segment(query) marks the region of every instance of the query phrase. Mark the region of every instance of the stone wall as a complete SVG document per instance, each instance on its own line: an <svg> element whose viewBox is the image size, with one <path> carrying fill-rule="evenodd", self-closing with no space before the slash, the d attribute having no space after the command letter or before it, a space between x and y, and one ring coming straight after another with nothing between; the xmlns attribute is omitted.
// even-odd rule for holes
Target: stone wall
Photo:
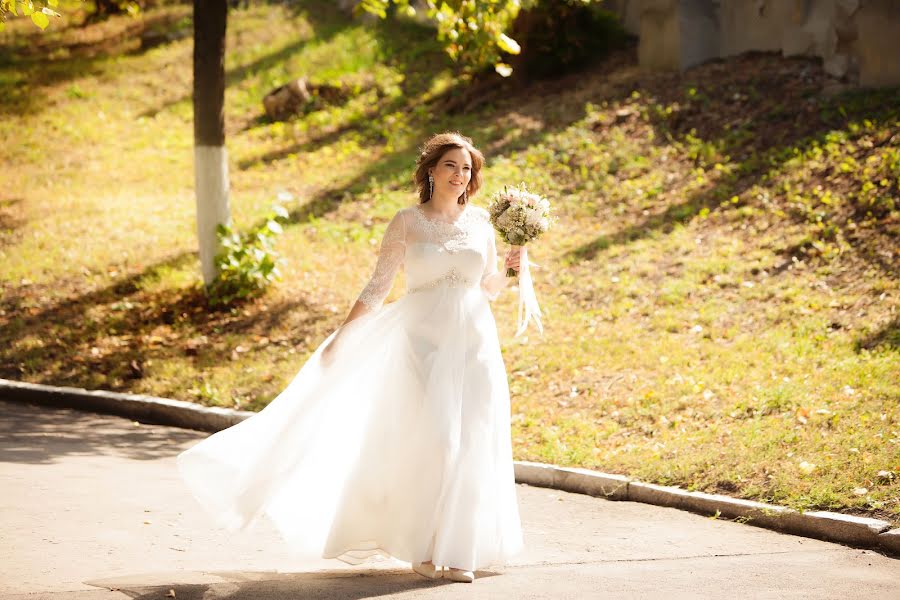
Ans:
<svg viewBox="0 0 900 600"><path fill-rule="evenodd" d="M639 37L639 59L642 66L652 69L686 69L709 60L754 51L780 52L786 56L807 55L821 57L825 71L834 77L864 86L900 86L900 0L605 0L606 7L619 15L626 29Z"/></svg>

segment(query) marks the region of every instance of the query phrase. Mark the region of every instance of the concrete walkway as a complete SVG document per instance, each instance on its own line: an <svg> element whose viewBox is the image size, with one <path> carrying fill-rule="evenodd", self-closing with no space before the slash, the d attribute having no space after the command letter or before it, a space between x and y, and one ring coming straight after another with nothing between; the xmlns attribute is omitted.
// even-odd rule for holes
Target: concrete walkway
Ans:
<svg viewBox="0 0 900 600"><path fill-rule="evenodd" d="M265 520L251 531L233 535L217 530L179 482L174 456L208 434L162 426L137 424L123 418L0 401L0 598L57 599L167 598L186 599L251 599L474 598L481 599L584 598L900 598L900 562L880 554L645 504L610 501L547 489L518 486L527 549L511 565L479 573L474 585L424 580L397 561L356 568L334 560L298 565L286 559L282 540Z"/></svg>

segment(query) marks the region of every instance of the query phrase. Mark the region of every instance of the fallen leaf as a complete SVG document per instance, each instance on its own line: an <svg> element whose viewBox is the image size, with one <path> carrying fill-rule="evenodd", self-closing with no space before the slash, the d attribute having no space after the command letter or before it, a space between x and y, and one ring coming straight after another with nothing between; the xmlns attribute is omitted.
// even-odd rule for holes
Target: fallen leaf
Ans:
<svg viewBox="0 0 900 600"><path fill-rule="evenodd" d="M805 474L811 474L817 467L817 465L810 463L806 461L802 461L798 466L801 471Z"/></svg>

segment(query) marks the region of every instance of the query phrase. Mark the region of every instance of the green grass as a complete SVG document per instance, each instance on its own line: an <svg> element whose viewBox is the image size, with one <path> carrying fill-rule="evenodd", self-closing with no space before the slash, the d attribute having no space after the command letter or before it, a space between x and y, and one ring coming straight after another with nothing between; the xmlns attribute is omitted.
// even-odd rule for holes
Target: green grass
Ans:
<svg viewBox="0 0 900 600"><path fill-rule="evenodd" d="M489 157L485 193L523 179L555 200L559 226L532 248L538 297L546 314L546 337L513 338L516 299L508 293L494 304L510 378L515 457L624 473L642 480L789 504L879 516L900 524L900 432L897 310L898 90L868 91L827 98L819 93L824 78L814 62L766 56L743 57L677 74L640 75L629 49L570 79L518 89L500 88L479 109L450 115L441 104L462 88L431 32L412 25L350 23L327 2L309 0L292 9L266 4L231 13L228 35L226 117L234 221L247 229L265 214L280 192L289 192L291 219L277 245L287 264L284 280L263 298L228 312L208 312L198 291L192 167L191 40L186 38L141 52L128 17L89 27L56 27L42 37L16 22L0 40L0 377L147 393L221 406L260 409L284 387L308 355L340 323L371 271L380 234L393 211L413 201L409 184L418 144L431 132L457 128L472 136ZM350 100L280 124L262 116L261 97L270 89L300 75L356 87ZM146 20L175 30L189 25L189 7L173 4L146 12ZM766 96L759 94L758 73L768 73ZM27 49L39 40L48 49L46 56ZM390 299L401 294L402 276Z"/></svg>

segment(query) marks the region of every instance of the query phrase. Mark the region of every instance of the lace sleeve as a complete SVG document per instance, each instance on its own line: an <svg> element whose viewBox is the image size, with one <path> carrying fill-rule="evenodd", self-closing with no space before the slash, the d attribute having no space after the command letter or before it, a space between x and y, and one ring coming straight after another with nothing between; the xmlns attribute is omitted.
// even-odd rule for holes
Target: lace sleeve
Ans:
<svg viewBox="0 0 900 600"><path fill-rule="evenodd" d="M493 301L498 297L500 293L505 287L505 272L499 272L497 268L497 261L496 236L493 226L487 223L488 234L487 235L487 249L485 266L481 281L481 286L489 300Z"/></svg>
<svg viewBox="0 0 900 600"><path fill-rule="evenodd" d="M406 228L402 214L398 212L389 223L385 231L374 271L370 279L357 299L371 309L379 308L387 296L393 284L396 274L403 262L406 244Z"/></svg>

